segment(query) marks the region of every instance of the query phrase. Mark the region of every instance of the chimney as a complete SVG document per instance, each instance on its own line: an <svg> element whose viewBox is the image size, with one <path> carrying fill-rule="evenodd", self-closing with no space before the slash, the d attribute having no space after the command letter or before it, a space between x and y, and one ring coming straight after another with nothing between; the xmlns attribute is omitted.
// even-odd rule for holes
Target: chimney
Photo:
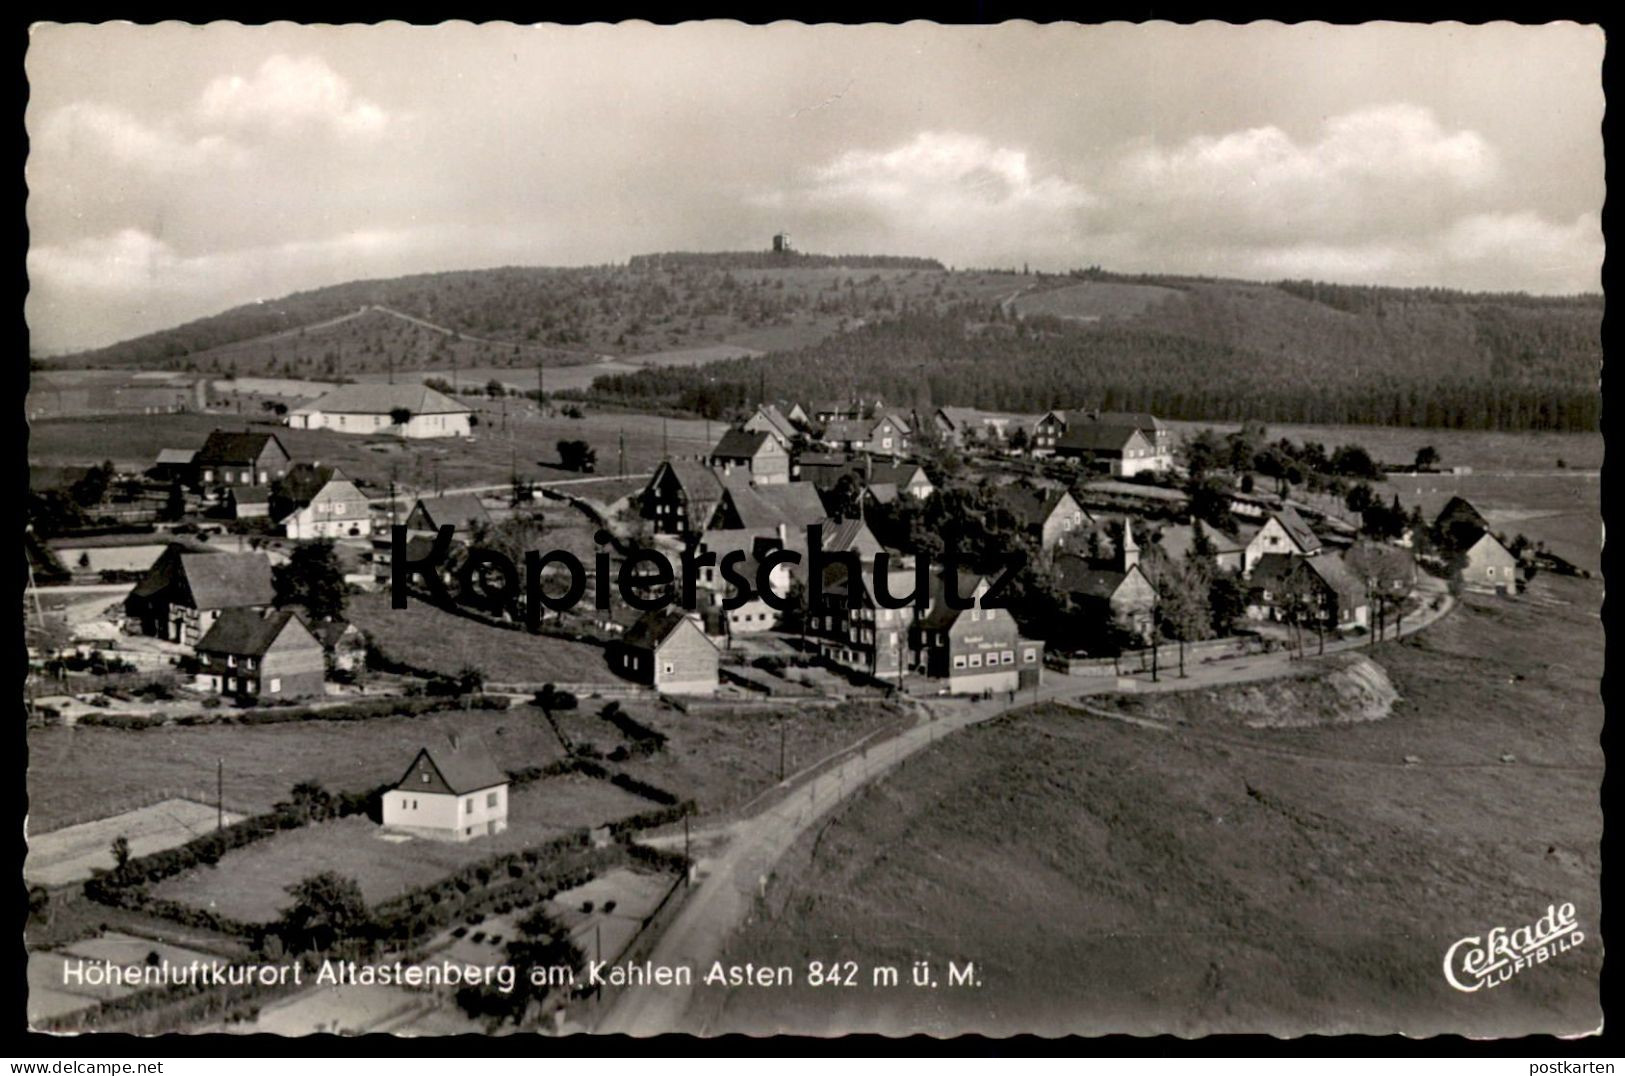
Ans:
<svg viewBox="0 0 1625 1076"><path fill-rule="evenodd" d="M456 751L460 750L460 740L459 735L455 732L449 732L448 737L452 750Z"/></svg>

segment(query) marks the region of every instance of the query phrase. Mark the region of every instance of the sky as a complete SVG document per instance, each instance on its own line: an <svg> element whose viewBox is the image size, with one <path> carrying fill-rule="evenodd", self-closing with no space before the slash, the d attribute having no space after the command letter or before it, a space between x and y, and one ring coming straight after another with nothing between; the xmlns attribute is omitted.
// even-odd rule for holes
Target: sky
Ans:
<svg viewBox="0 0 1625 1076"><path fill-rule="evenodd" d="M719 23L559 26L35 25L28 50L28 321L37 355L103 345L257 300L354 279L495 266L605 264L652 251L765 249L778 230L807 252L928 255L956 267L1078 268L1560 293L1600 290L1604 185L1600 28L1576 26L1169 24L818 27Z"/></svg>

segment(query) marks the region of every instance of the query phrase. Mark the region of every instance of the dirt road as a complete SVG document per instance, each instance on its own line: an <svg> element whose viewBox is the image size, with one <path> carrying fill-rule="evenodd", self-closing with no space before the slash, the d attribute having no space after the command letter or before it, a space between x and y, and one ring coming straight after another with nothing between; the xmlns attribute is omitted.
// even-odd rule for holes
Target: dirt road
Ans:
<svg viewBox="0 0 1625 1076"><path fill-rule="evenodd" d="M610 1005L594 1031L642 1036L671 1032L705 1034L707 1029L686 1026L683 1019L713 962L717 960L729 935L748 917L783 853L844 798L942 737L1039 700L1115 691L1116 686L1050 673L1037 692L1023 692L1013 704L1004 698L957 704L950 712L935 711L928 720L886 740L866 745L858 755L792 785L783 798L752 816L703 834L707 842L720 838L721 850L696 862L702 880L648 957L656 966L691 967L696 986L648 986L628 988ZM1283 676L1302 668L1302 663L1283 652L1189 668L1182 679L1170 668L1159 682L1137 681L1137 692L1176 691ZM1425 597L1442 596L1438 609L1427 607L1404 625L1404 636L1424 629L1455 607L1442 583L1428 577L1419 588ZM1326 645L1326 654L1340 653L1366 644L1360 639Z"/></svg>

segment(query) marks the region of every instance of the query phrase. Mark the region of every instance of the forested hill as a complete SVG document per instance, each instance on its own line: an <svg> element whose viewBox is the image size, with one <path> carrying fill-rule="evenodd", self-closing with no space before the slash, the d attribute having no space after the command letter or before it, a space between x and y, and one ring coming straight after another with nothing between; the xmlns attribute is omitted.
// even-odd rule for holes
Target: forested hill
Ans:
<svg viewBox="0 0 1625 1076"><path fill-rule="evenodd" d="M602 378L593 388L604 399L679 406L716 416L754 400L762 382L769 397L802 400L861 391L907 407L958 405L1032 413L1059 406L1146 410L1177 419L1374 424L1508 430L1594 430L1600 417L1602 296L1554 298L1286 283L1273 285L1211 280L1101 276L1033 285L1013 302L961 305L949 311L914 313L829 338L792 353Z"/></svg>
<svg viewBox="0 0 1625 1076"><path fill-rule="evenodd" d="M877 269L902 269L944 272L945 268L937 259L891 255L832 255L812 254L795 251L751 251L747 252L672 252L633 256L629 261L629 269L642 270L694 267L710 269L783 269L804 268Z"/></svg>
<svg viewBox="0 0 1625 1076"><path fill-rule="evenodd" d="M572 268L502 268L351 282L248 305L100 349L40 361L55 367L143 367L261 375L328 377L417 366L566 364L593 360L600 354L637 354L726 343L761 351L802 346L863 320L1009 294L1022 280L1007 273L949 273L928 259L762 255L772 265L752 266L748 255L669 255L631 265Z"/></svg>

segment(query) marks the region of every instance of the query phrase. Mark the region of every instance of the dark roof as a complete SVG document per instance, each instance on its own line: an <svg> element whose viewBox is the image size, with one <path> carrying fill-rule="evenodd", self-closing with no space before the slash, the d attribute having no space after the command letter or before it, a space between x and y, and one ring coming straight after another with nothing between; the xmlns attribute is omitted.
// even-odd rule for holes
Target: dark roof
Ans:
<svg viewBox="0 0 1625 1076"><path fill-rule="evenodd" d="M234 607L271 604L275 596L269 557L263 552L203 554L188 552L180 555L180 567L197 609L222 609Z"/></svg>
<svg viewBox="0 0 1625 1076"><path fill-rule="evenodd" d="M1070 421L1065 430L1056 440L1057 448L1094 452L1121 452L1135 435L1145 436L1133 424L1121 424L1093 421Z"/></svg>
<svg viewBox="0 0 1625 1076"><path fill-rule="evenodd" d="M306 625L322 645L324 649L331 649L354 627L350 622L340 619L333 619ZM358 635L360 629L355 629Z"/></svg>
<svg viewBox="0 0 1625 1076"><path fill-rule="evenodd" d="M1001 504L1024 526L1040 526L1047 521L1069 492L1064 489L1046 489L1014 484L997 487L996 495Z"/></svg>
<svg viewBox="0 0 1625 1076"><path fill-rule="evenodd" d="M1336 593L1341 603L1351 609L1366 603L1366 585L1356 578L1340 557L1330 555L1302 558L1304 568L1319 577L1324 584Z"/></svg>
<svg viewBox="0 0 1625 1076"><path fill-rule="evenodd" d="M706 464L693 460L679 459L666 461L662 464L673 473L691 500L715 500L721 496L721 476Z"/></svg>
<svg viewBox="0 0 1625 1076"><path fill-rule="evenodd" d="M175 448L164 448L159 451L155 461L156 465L186 465L192 463L196 454L195 450Z"/></svg>
<svg viewBox="0 0 1625 1076"><path fill-rule="evenodd" d="M271 492L269 488L261 486L234 484L228 487L234 504L266 503L270 500Z"/></svg>
<svg viewBox="0 0 1625 1076"><path fill-rule="evenodd" d="M824 441L863 441L868 439L876 424L874 420L854 419L836 419L828 424L822 436Z"/></svg>
<svg viewBox="0 0 1625 1076"><path fill-rule="evenodd" d="M270 443L274 443L285 458L288 454L274 434L245 431L231 432L218 430L212 431L192 461L199 465L206 464L246 465L255 463Z"/></svg>
<svg viewBox="0 0 1625 1076"><path fill-rule="evenodd" d="M1119 588L1130 573L1112 567L1105 563L1093 562L1082 556L1064 555L1056 558L1054 566L1061 589L1069 593L1100 599L1109 599Z"/></svg>
<svg viewBox="0 0 1625 1076"><path fill-rule="evenodd" d="M1435 520L1435 527L1441 527L1447 524L1469 523L1484 531L1489 529L1488 521L1469 501L1459 496L1453 496L1441 510Z"/></svg>
<svg viewBox="0 0 1625 1076"><path fill-rule="evenodd" d="M336 468L300 462L290 467L285 477L275 484L278 495L296 504L308 504L332 478L345 479L343 473Z"/></svg>
<svg viewBox="0 0 1625 1076"><path fill-rule="evenodd" d="M687 617L685 610L669 608L646 612L624 633L623 640L626 645L652 650L657 649L680 625Z"/></svg>
<svg viewBox="0 0 1625 1076"><path fill-rule="evenodd" d="M939 568L931 577L931 606L919 621L922 627L933 630L943 630L953 625L966 610L951 608L946 601L945 584L948 578L947 573ZM957 568L954 579L957 593L963 599L974 593L984 578L976 573Z"/></svg>
<svg viewBox="0 0 1625 1076"><path fill-rule="evenodd" d="M427 754L431 762L453 793L461 795L508 783L508 777L497 765L483 743L476 737L463 734L457 737L455 746L449 741L424 747L419 754ZM414 756L413 766L409 768L401 783L413 772L417 762Z"/></svg>
<svg viewBox="0 0 1625 1076"><path fill-rule="evenodd" d="M458 529L467 529L477 522L489 522L491 517L482 502L473 494L449 494L434 498L422 498L416 503L423 507L430 521L436 528L449 524Z"/></svg>
<svg viewBox="0 0 1625 1076"><path fill-rule="evenodd" d="M1289 504L1272 513L1300 549L1308 553L1320 548L1322 543L1315 533L1295 510Z"/></svg>
<svg viewBox="0 0 1625 1076"><path fill-rule="evenodd" d="M304 624L291 609L275 610L264 613L249 608L227 608L222 610L218 618L196 645L197 650L241 656L263 656L271 646L291 624L297 622L296 633L301 632L311 638L313 644L320 645L304 628Z"/></svg>
<svg viewBox="0 0 1625 1076"><path fill-rule="evenodd" d="M805 482L798 482L770 485L753 486L745 475L727 475L721 480L743 528L771 528L783 523L787 528L798 529L825 520L827 513L815 486Z"/></svg>
<svg viewBox="0 0 1625 1076"><path fill-rule="evenodd" d="M1278 586L1296 567L1296 562L1303 559L1290 554L1269 553L1259 556L1250 574L1249 583L1254 589Z"/></svg>
<svg viewBox="0 0 1625 1076"><path fill-rule="evenodd" d="M886 463L878 462L873 463L869 472L870 484L892 484L900 488L911 484L917 476L924 479L925 483L930 484L929 477L924 474L921 465L912 463Z"/></svg>
<svg viewBox="0 0 1625 1076"><path fill-rule="evenodd" d="M764 431L752 431L736 428L731 428L725 432L713 450L712 455L716 457L739 458L754 458L763 448L766 443L772 440L772 435Z"/></svg>

